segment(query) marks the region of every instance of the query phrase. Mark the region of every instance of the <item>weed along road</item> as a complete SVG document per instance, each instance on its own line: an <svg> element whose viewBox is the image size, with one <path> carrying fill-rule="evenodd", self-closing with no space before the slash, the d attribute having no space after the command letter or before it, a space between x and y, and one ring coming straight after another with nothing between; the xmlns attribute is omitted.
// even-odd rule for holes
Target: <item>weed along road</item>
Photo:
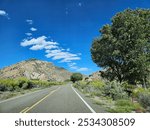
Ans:
<svg viewBox="0 0 150 130"><path fill-rule="evenodd" d="M3 113L47 113L91 113L104 112L100 106L96 105L92 100L86 97L80 92L77 89L73 88L71 84L66 84L68 85L56 86L52 86L52 87L41 90L34 92L29 93L18 97L13 98L0 102L0 112Z"/></svg>

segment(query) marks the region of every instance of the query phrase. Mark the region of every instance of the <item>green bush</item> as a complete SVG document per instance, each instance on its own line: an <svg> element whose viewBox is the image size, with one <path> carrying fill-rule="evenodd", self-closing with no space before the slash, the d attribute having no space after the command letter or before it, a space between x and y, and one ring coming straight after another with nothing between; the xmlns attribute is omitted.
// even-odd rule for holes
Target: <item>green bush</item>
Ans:
<svg viewBox="0 0 150 130"><path fill-rule="evenodd" d="M93 87L101 89L101 88L105 86L105 83L103 81L97 80L98 81L94 81L90 82L90 86L91 84Z"/></svg>
<svg viewBox="0 0 150 130"><path fill-rule="evenodd" d="M55 82L43 81L37 80L34 80L30 81L30 86L33 87L48 87L54 85L62 85L62 83L60 82Z"/></svg>
<svg viewBox="0 0 150 130"><path fill-rule="evenodd" d="M13 79L0 79L0 84L1 88L0 86L1 91L14 91L15 89L16 84L17 86L16 81L15 83Z"/></svg>
<svg viewBox="0 0 150 130"><path fill-rule="evenodd" d="M90 93L88 94L95 96L93 95L97 96L102 94L101 93L100 88L102 87L95 86L90 83L90 82L83 81L79 81L75 83L74 86L75 87L79 89L81 91L85 93Z"/></svg>
<svg viewBox="0 0 150 130"><path fill-rule="evenodd" d="M112 81L114 82L108 82L104 88L103 91L104 95L107 96L111 97L113 100L122 99L127 99L128 97L127 93L125 92L121 85L121 84L116 81Z"/></svg>
<svg viewBox="0 0 150 130"><path fill-rule="evenodd" d="M139 88L135 88L133 91L133 95L135 98L139 97L139 94L145 92L145 89L141 87L137 87Z"/></svg>
<svg viewBox="0 0 150 130"><path fill-rule="evenodd" d="M107 110L110 112L119 113L134 112L132 111L137 112L144 112L144 109L139 105L141 104L135 103L134 103L129 100L119 99L121 100L117 100L115 104L115 108Z"/></svg>
<svg viewBox="0 0 150 130"><path fill-rule="evenodd" d="M150 107L150 92L143 92L139 94L138 100L143 107L147 109L149 109Z"/></svg>
<svg viewBox="0 0 150 130"><path fill-rule="evenodd" d="M57 82L51 82L45 81L33 80L29 80L25 78L20 78L18 79L0 79L0 91L21 91L21 89L28 89L36 87L48 87L52 85L59 85L63 83Z"/></svg>
<svg viewBox="0 0 150 130"><path fill-rule="evenodd" d="M117 100L116 103L117 106L133 106L133 104L130 100L126 100L122 99L121 100Z"/></svg>
<svg viewBox="0 0 150 130"><path fill-rule="evenodd" d="M28 89L29 88L29 84L27 83L23 83L22 88L23 89Z"/></svg>
<svg viewBox="0 0 150 130"><path fill-rule="evenodd" d="M30 81L28 79L24 78L20 78L16 80L18 82L18 86L21 88L22 88L24 83L28 83Z"/></svg>
<svg viewBox="0 0 150 130"><path fill-rule="evenodd" d="M5 86L2 84L0 84L0 91L6 91L7 90L6 86Z"/></svg>
<svg viewBox="0 0 150 130"><path fill-rule="evenodd" d="M87 87L87 83L84 81L79 81L75 83L74 86L76 88L80 89L81 90Z"/></svg>

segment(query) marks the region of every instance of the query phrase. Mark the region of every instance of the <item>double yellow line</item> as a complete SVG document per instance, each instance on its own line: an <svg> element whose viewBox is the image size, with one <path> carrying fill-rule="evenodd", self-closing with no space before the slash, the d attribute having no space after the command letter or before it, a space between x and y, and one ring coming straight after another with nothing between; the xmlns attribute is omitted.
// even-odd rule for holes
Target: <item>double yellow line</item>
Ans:
<svg viewBox="0 0 150 130"><path fill-rule="evenodd" d="M60 88L61 87L57 88L57 89L52 91L47 95L34 104L30 107L27 107L20 112L21 113L26 113L32 109L39 104L44 100L55 92L59 90Z"/></svg>

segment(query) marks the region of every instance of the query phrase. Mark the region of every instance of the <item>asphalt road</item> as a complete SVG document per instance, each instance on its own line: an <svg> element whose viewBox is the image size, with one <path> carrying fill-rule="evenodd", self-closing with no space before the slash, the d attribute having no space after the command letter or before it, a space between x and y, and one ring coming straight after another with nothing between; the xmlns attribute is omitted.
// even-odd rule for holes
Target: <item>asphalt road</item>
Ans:
<svg viewBox="0 0 150 130"><path fill-rule="evenodd" d="M58 86L54 86L49 88L34 92L29 93L22 96L17 97L0 102L0 113L44 113L96 113L101 113L105 112L101 107L97 105L90 99L86 97L80 92L77 89L73 88L71 84L67 84L67 85Z"/></svg>

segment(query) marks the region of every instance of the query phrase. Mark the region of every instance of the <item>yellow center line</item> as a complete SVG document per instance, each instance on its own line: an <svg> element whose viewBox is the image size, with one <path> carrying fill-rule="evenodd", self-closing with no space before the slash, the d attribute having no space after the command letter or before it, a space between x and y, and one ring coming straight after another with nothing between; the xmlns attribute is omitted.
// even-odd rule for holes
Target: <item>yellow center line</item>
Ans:
<svg viewBox="0 0 150 130"><path fill-rule="evenodd" d="M25 111L30 107L27 107L20 112L20 113L24 113L24 111Z"/></svg>
<svg viewBox="0 0 150 130"><path fill-rule="evenodd" d="M26 113L42 102L44 100L55 92L58 91L58 89L60 89L60 87L55 90L51 91L50 93L37 102L30 107L25 108L24 110L21 111L22 113ZM23 112L22 111L23 111Z"/></svg>

